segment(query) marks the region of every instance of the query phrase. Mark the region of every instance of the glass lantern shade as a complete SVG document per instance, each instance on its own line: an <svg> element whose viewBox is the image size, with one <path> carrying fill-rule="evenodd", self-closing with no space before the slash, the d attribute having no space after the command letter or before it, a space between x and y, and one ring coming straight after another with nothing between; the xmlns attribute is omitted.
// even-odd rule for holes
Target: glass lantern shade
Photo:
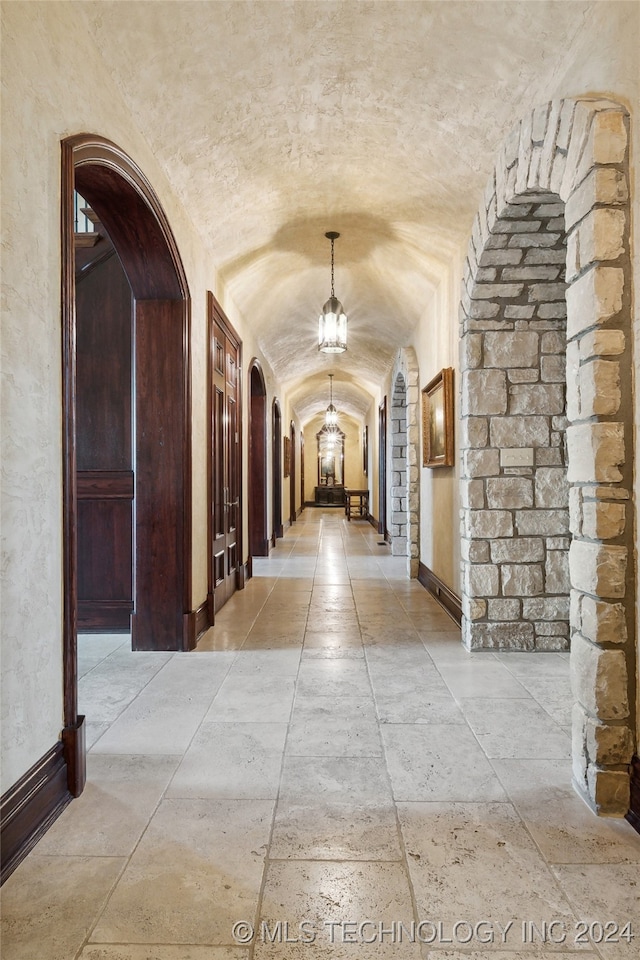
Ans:
<svg viewBox="0 0 640 960"><path fill-rule="evenodd" d="M347 317L339 300L332 296L326 301L319 319L319 350L326 353L340 353L345 351L347 346Z"/></svg>

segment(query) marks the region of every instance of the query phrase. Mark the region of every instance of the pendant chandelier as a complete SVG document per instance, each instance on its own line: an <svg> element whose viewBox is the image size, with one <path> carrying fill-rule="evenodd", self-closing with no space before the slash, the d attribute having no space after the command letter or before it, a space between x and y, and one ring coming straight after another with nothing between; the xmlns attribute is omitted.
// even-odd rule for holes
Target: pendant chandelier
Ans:
<svg viewBox="0 0 640 960"><path fill-rule="evenodd" d="M330 382L330 403L325 414L325 425L330 428L335 428L337 425L337 411L333 403L332 396L332 382L334 374L329 374Z"/></svg>
<svg viewBox="0 0 640 960"><path fill-rule="evenodd" d="M347 346L347 317L340 301L335 297L334 288L334 242L341 235L333 230L324 234L331 243L331 295L324 305L319 320L319 350L326 353L341 353L345 351Z"/></svg>

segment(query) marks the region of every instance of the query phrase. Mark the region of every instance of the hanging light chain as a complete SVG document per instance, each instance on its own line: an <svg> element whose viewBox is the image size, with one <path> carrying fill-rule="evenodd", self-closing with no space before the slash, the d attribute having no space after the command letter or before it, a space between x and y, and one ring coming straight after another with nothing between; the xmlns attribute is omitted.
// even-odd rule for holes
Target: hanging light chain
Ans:
<svg viewBox="0 0 640 960"><path fill-rule="evenodd" d="M334 289L334 239L332 236L330 240L331 244L331 295L332 299L335 296Z"/></svg>

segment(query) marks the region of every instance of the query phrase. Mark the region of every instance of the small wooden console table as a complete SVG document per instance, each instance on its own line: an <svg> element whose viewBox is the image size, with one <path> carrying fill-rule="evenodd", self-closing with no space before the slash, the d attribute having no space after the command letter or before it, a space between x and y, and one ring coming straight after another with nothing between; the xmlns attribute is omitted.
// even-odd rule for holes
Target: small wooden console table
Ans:
<svg viewBox="0 0 640 960"><path fill-rule="evenodd" d="M352 517L357 518L368 519L369 513L369 493L368 489L359 489L345 488L345 512L348 522Z"/></svg>

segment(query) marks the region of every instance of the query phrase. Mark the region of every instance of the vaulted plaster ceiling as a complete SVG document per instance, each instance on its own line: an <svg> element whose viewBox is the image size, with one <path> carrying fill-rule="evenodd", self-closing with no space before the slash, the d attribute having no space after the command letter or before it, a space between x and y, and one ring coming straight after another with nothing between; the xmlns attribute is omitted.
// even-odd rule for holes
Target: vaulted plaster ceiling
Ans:
<svg viewBox="0 0 640 960"><path fill-rule="evenodd" d="M335 371L335 405L360 418L389 369L399 346L406 343L452 259L467 236L494 157L511 124L545 96L545 79L562 62L593 3L579 2L318 2L314 0L123 2L83 2L75 4L140 128L158 158L210 251L224 291L240 310L304 423L324 404L328 371ZM326 357L317 351L317 316L330 290L328 230L336 230L336 291L349 317L349 351L338 357Z"/></svg>

